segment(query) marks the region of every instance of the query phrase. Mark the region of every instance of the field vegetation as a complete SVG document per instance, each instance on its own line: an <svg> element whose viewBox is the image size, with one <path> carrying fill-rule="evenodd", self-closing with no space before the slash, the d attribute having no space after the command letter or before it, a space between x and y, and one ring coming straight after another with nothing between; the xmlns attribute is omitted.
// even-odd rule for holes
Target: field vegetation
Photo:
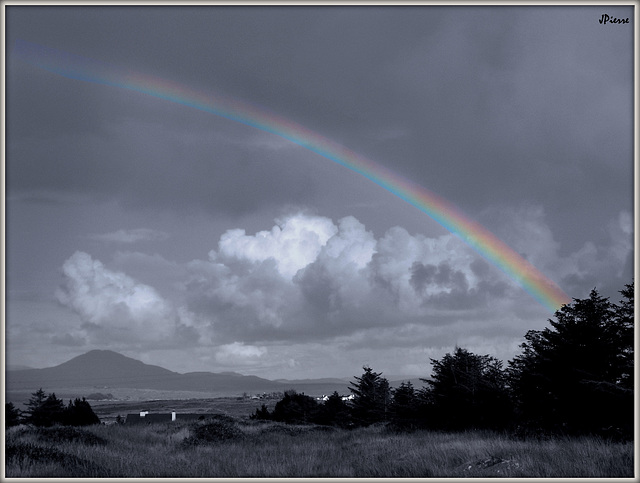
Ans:
<svg viewBox="0 0 640 483"><path fill-rule="evenodd" d="M381 423L350 430L311 424L304 425L245 419L219 415L197 423L175 422L144 426L110 425L95 425L78 428L55 426L41 429L22 425L9 428L6 434L6 477L339 477L633 477L633 443L612 441L592 436L535 438L523 439L492 431L441 432L432 430L396 431Z"/></svg>

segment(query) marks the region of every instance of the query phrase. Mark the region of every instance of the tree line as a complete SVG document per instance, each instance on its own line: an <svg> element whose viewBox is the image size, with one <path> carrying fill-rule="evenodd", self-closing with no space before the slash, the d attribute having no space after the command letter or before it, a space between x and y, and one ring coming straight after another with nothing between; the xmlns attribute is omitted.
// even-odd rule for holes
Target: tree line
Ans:
<svg viewBox="0 0 640 483"><path fill-rule="evenodd" d="M324 404L296 391L288 391L271 412L264 404L251 418L296 423L312 423L346 427L364 426L381 422L401 430L424 428L439 430L493 429L525 434L592 434L627 439L633 437L634 415L634 286L632 282L621 291L622 300L616 305L593 289L587 299L576 299L559 309L544 330L529 330L520 346L522 351L504 366L503 362L489 355L479 355L459 347L438 360L431 359L432 377L421 379L425 386L417 390L410 382L403 382L396 388L391 388L386 378L365 365L363 375L355 377L349 388L354 398L345 402L336 391Z"/></svg>
<svg viewBox="0 0 640 483"><path fill-rule="evenodd" d="M95 424L100 424L100 420L84 397L82 399L76 398L67 405L53 393L47 395L41 387L38 391L34 392L26 404L27 408L23 411L19 410L10 402L5 404L5 414L6 428L20 424L28 424L39 427L48 427L56 425L77 426L83 426Z"/></svg>

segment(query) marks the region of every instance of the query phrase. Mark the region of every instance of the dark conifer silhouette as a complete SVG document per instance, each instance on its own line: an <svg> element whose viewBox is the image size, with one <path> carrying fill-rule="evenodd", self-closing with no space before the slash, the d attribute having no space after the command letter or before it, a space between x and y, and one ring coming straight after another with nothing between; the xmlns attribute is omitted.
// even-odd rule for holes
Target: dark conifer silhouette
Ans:
<svg viewBox="0 0 640 483"><path fill-rule="evenodd" d="M277 402L275 407L270 417L276 421L291 423L310 423L314 421L318 410L318 404L312 397L300 394L293 390L285 392L283 399Z"/></svg>
<svg viewBox="0 0 640 483"><path fill-rule="evenodd" d="M387 379L382 377L382 373L376 373L370 367L364 366L364 372L361 377L354 377L355 381L351 383L349 390L353 393L354 398L351 404L353 420L356 425L367 425L381 421L387 421L389 415L391 398L390 387Z"/></svg>
<svg viewBox="0 0 640 483"><path fill-rule="evenodd" d="M312 398L289 390L271 414L264 405L252 418L301 423L313 423L343 427L364 426L379 422L388 423L398 431L422 427L450 430L480 428L506 430L523 427L526 435L530 430L566 434L597 433L606 437L629 438L633 436L634 354L634 286L632 282L620 292L623 297L618 305L611 303L594 289L586 300L577 299L558 310L548 329L527 331L521 353L513 359L504 371L502 361L488 355L478 355L459 347L439 360L431 359L432 373L424 388L417 391L409 381L390 391L388 380L365 365L363 375L354 378L349 388L355 398L346 404L336 391L324 404L319 404Z"/></svg>
<svg viewBox="0 0 640 483"><path fill-rule="evenodd" d="M618 376L617 384L623 388L633 392L634 368L634 282L627 284L620 292L623 297L619 304L614 309L614 315L613 322L610 329L610 337L619 343L620 351L618 355L616 372Z"/></svg>
<svg viewBox="0 0 640 483"><path fill-rule="evenodd" d="M57 424L63 424L65 419L65 408L62 400L56 397L55 393L51 393L47 397L38 412L39 414L39 426L51 426Z"/></svg>
<svg viewBox="0 0 640 483"><path fill-rule="evenodd" d="M53 426L51 425L62 423L63 419L64 407L63 401L58 399L53 392L47 396L41 388L33 394L27 403L24 421L35 426Z"/></svg>
<svg viewBox="0 0 640 483"><path fill-rule="evenodd" d="M548 320L551 326L540 331L530 331L525 335L526 342L520 345L524 352L509 362L510 380L521 423L530 427L565 433L601 433L613 430L619 433L630 433L633 423L633 366L633 285L629 285L621 292L625 298L620 306L615 306L593 289L588 299L574 299L573 303L564 306L555 313L556 320Z"/></svg>
<svg viewBox="0 0 640 483"><path fill-rule="evenodd" d="M24 422L31 424L37 425L41 415L40 413L40 409L46 399L47 395L41 387L40 389L33 393L30 399L26 404L27 408L24 412Z"/></svg>
<svg viewBox="0 0 640 483"><path fill-rule="evenodd" d="M5 423L6 427L11 427L20 424L21 420L21 411L15 407L13 403L9 402L5 404Z"/></svg>
<svg viewBox="0 0 640 483"><path fill-rule="evenodd" d="M441 360L430 359L433 366L431 379L421 379L427 384L421 396L426 405L426 426L447 429L486 428L498 428L506 426L510 420L510 404L505 373L502 368L502 362L488 355L478 355L459 347L451 354L447 353Z"/></svg>
<svg viewBox="0 0 640 483"><path fill-rule="evenodd" d="M100 423L99 419L85 398L81 400L77 398L66 407L61 399L58 399L54 393L47 395L41 388L34 393L27 403L27 410L24 412L25 416L23 420L25 423L40 427L48 427L58 424L62 425L81 426Z"/></svg>
<svg viewBox="0 0 640 483"><path fill-rule="evenodd" d="M323 404L320 405L315 421L318 424L334 426L346 428L352 426L350 410L348 405L342 398L337 391L334 391Z"/></svg>
<svg viewBox="0 0 640 483"><path fill-rule="evenodd" d="M69 404L65 410L64 417L64 424L72 426L83 426L96 424L100 424L100 420L84 397L81 399L77 398L73 401L69 401Z"/></svg>
<svg viewBox="0 0 640 483"><path fill-rule="evenodd" d="M391 412L391 418L393 425L396 429L411 429L417 427L418 423L418 396L411 382L403 382L397 388L392 389Z"/></svg>

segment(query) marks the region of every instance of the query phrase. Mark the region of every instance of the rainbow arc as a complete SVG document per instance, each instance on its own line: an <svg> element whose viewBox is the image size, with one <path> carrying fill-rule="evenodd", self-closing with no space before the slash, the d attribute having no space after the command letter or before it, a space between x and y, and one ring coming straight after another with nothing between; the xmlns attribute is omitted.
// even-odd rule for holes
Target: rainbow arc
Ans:
<svg viewBox="0 0 640 483"><path fill-rule="evenodd" d="M563 306L572 300L552 281L483 226L466 216L451 203L423 187L403 177L399 174L297 124L240 101L223 96L207 95L164 80L126 71L112 65L21 40L16 42L13 52L21 60L30 64L68 78L132 90L162 99L194 108L280 136L363 176L419 209L460 238L486 259L514 280L539 302L553 312Z"/></svg>

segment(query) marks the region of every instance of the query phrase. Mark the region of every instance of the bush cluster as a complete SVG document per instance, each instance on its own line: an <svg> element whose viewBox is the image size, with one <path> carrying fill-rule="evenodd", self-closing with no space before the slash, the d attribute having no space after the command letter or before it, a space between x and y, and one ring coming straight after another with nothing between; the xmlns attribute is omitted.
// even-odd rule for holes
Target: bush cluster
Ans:
<svg viewBox="0 0 640 483"><path fill-rule="evenodd" d="M320 404L313 398L304 394L298 393L294 390L285 391L283 398L277 402L273 411L270 412L264 403L250 418L256 420L268 420L293 424L316 424L328 426L345 427L352 426L352 414L348 406L337 392L333 393L324 404Z"/></svg>
<svg viewBox="0 0 640 483"><path fill-rule="evenodd" d="M244 434L237 424L234 419L223 415L216 415L191 426L190 430L191 434L183 440L182 445L185 447L217 443L243 439Z"/></svg>

